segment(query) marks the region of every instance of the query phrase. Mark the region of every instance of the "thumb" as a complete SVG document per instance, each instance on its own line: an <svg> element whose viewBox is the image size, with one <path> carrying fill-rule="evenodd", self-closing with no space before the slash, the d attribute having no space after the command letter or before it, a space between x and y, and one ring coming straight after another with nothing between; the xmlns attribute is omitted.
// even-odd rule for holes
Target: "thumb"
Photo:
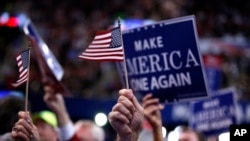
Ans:
<svg viewBox="0 0 250 141"><path fill-rule="evenodd" d="M138 111L143 112L143 108L140 103L139 103L137 99L134 95L133 93L133 97L132 100L133 104L137 110L140 110Z"/></svg>
<svg viewBox="0 0 250 141"><path fill-rule="evenodd" d="M25 111L19 111L18 114L19 120L21 118L25 118Z"/></svg>

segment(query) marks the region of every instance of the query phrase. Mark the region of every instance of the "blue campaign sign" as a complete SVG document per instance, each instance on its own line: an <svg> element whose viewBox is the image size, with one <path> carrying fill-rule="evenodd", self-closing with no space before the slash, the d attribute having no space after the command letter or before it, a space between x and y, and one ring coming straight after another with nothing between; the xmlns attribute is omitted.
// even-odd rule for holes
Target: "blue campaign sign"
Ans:
<svg viewBox="0 0 250 141"><path fill-rule="evenodd" d="M151 92L155 97L159 97L162 102L166 101L171 102L176 101L180 101L197 98L203 98L208 96L205 74L198 45L198 39L196 29L195 16L189 16L168 20L157 23L123 31L123 40L127 72L128 79L130 87L137 93L144 95ZM118 63L118 69L121 76L124 79L123 63Z"/></svg>
<svg viewBox="0 0 250 141"><path fill-rule="evenodd" d="M26 20L23 26L23 30L25 34L26 35L30 35L35 38L37 44L39 49L49 68L57 80L60 81L62 79L64 72L63 68L62 67L59 63L54 55L48 47L46 43L43 40L37 31L35 27L30 19L26 19Z"/></svg>
<svg viewBox="0 0 250 141"><path fill-rule="evenodd" d="M203 58L204 65L206 72L207 82L210 89L210 91L217 91L221 87L222 75L222 59L223 61L222 56L218 55L205 55L204 53ZM212 93L210 94L214 94L216 93Z"/></svg>
<svg viewBox="0 0 250 141"><path fill-rule="evenodd" d="M207 80L210 90L210 91L214 91L218 90L221 86L221 82L222 72L220 69L218 69L210 67L205 67L206 72Z"/></svg>
<svg viewBox="0 0 250 141"><path fill-rule="evenodd" d="M229 89L225 89L217 91L210 99L201 101L195 102L191 104L191 110L192 112L189 123L192 128L201 132L208 136L217 135L224 132L229 131L229 126L232 124L236 124L236 109L235 111L236 105L236 101L234 97L236 94L236 90L233 88L227 88Z"/></svg>

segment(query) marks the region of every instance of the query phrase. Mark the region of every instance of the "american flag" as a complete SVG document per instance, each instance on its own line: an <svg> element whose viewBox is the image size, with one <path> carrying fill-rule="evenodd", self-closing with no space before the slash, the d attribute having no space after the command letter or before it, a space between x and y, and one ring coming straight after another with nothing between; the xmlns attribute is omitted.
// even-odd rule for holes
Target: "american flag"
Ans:
<svg viewBox="0 0 250 141"><path fill-rule="evenodd" d="M19 79L15 82L17 83L11 84L15 87L16 87L27 81L28 77L28 73L29 57L29 53L30 49L27 49L16 56L17 63L19 70Z"/></svg>
<svg viewBox="0 0 250 141"><path fill-rule="evenodd" d="M119 27L116 28L96 33L94 40L92 42L84 52L78 56L78 58L87 60L98 61L123 61L124 57L124 53L122 44L121 31Z"/></svg>

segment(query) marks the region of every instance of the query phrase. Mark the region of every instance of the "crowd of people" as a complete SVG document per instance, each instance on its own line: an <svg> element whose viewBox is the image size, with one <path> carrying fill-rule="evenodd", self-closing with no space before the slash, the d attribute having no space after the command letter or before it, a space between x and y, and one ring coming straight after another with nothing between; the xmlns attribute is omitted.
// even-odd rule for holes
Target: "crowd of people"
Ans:
<svg viewBox="0 0 250 141"><path fill-rule="evenodd" d="M0 141L105 141L105 131L93 122L88 120L80 120L74 123L72 121L66 109L64 101L63 94L53 89L50 84L46 83L44 86L44 101L51 111L42 111L34 113L30 113L31 109L27 111L23 111L24 98L15 97L8 97L0 100L0 106L3 109L8 109L9 114L2 114L0 118L1 124L2 126L0 134ZM134 95L132 89L121 89L119 92L119 96L117 102L113 107L109 114L108 118L111 125L118 135L112 140L121 141L137 141L141 132L144 120L148 121L152 127L152 140L157 141L163 141L164 139L162 133L162 118L160 110L164 109L164 105L160 104L158 98L153 98L151 94L145 95L141 104ZM178 141L205 141L205 136L195 131L188 128L184 128L183 132L181 133ZM9 104L14 104L13 109L8 108ZM22 105L14 105L18 103ZM4 121L8 118L8 122Z"/></svg>

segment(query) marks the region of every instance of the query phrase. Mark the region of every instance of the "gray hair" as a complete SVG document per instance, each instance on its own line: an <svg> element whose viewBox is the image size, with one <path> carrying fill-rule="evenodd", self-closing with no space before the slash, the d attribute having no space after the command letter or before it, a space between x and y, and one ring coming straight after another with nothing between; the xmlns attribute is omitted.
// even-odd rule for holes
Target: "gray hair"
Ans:
<svg viewBox="0 0 250 141"><path fill-rule="evenodd" d="M0 141L16 141L12 138L11 133L6 133L1 136L0 137Z"/></svg>
<svg viewBox="0 0 250 141"><path fill-rule="evenodd" d="M91 134L95 140L100 141L104 141L105 139L105 133L102 127L97 126L93 121L89 120L80 120L76 122L75 125L75 130L77 130L81 128L83 126L90 126L91 128Z"/></svg>

